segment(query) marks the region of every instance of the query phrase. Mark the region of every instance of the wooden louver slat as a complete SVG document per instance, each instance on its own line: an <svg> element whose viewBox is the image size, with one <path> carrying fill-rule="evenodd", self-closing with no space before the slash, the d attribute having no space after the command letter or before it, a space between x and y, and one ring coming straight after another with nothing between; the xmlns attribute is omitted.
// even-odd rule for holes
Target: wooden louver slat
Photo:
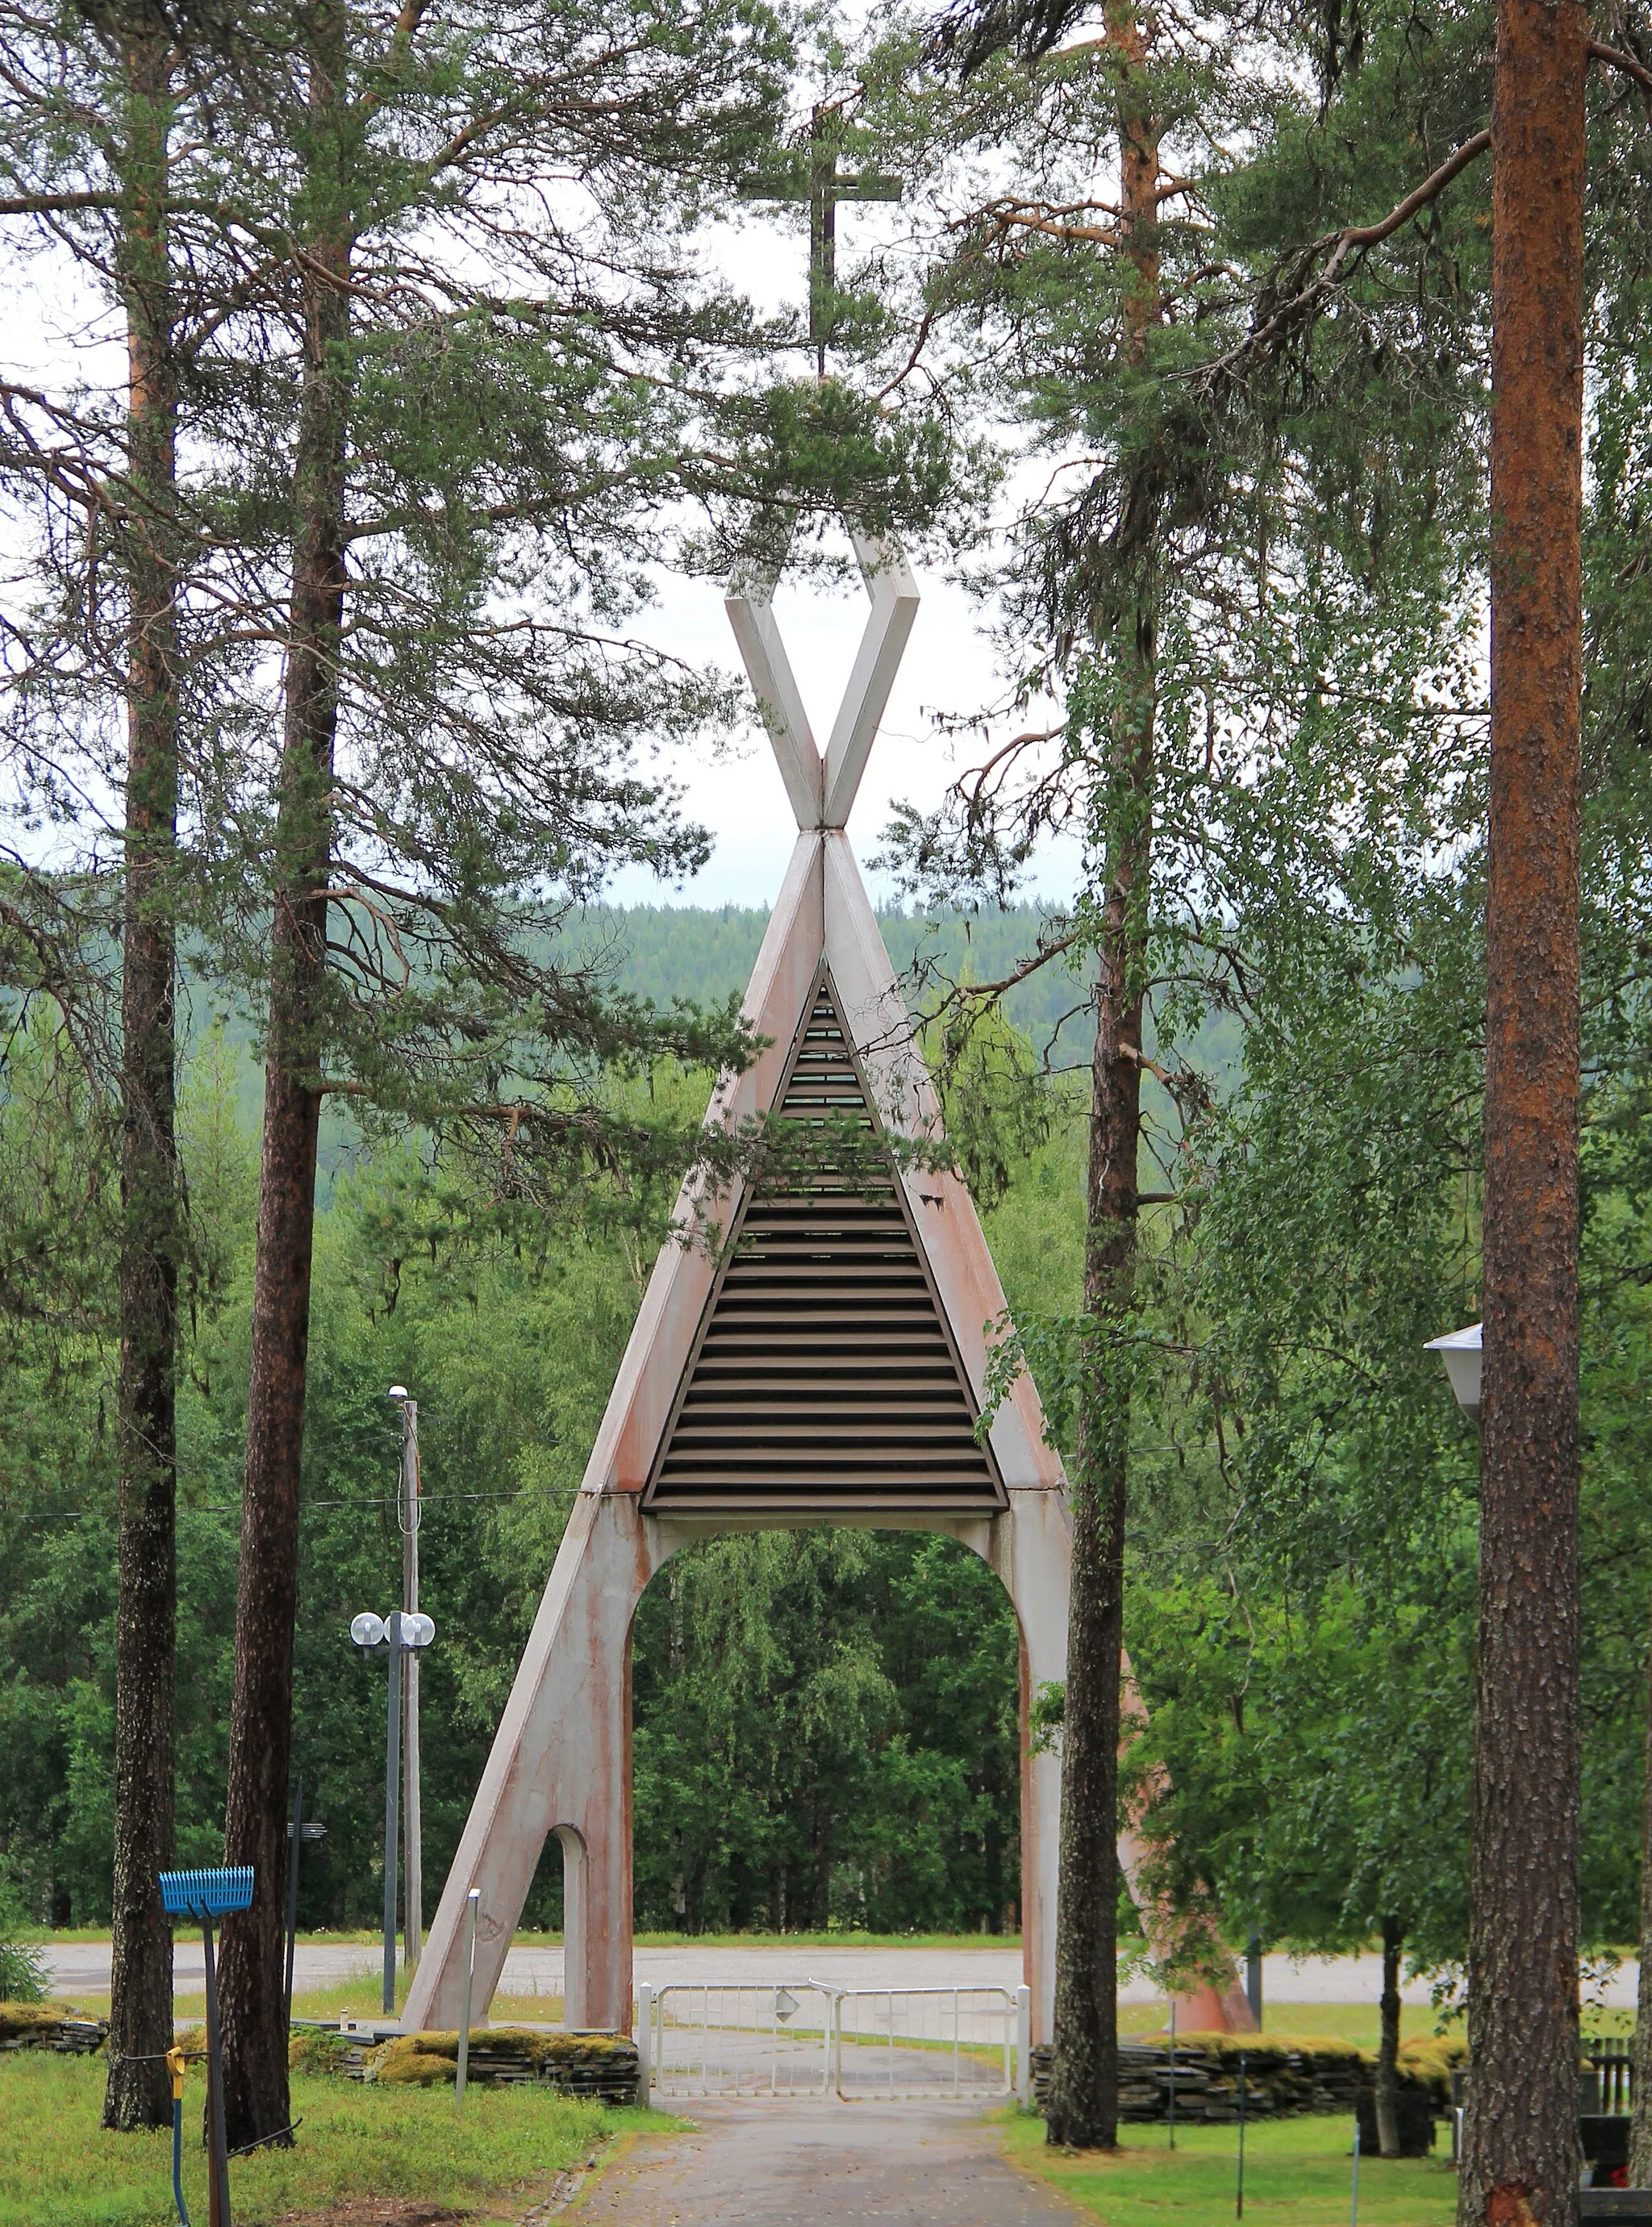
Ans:
<svg viewBox="0 0 1652 2227"><path fill-rule="evenodd" d="M643 1503L651 1510L684 1514L898 1512L995 1513L1007 1503L991 1448L974 1439L977 1410L915 1237L892 1159L844 1150L846 1123L868 1140L881 1133L828 977L823 971L799 1033L775 1112L788 1123L819 1125L818 1147L789 1154L787 1171L754 1178L715 1284Z"/></svg>

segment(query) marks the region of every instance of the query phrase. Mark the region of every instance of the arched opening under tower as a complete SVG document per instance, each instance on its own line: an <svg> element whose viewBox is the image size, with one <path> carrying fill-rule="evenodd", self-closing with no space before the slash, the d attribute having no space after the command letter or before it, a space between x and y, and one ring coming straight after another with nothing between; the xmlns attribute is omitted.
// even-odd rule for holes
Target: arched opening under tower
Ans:
<svg viewBox="0 0 1652 2227"><path fill-rule="evenodd" d="M632 1626L633 1908L637 1930L679 1932L1017 1934L1021 1924L1021 1644L1017 1613L997 1573L957 1540L934 1532L817 1526L711 1535L678 1552L645 1589Z"/></svg>

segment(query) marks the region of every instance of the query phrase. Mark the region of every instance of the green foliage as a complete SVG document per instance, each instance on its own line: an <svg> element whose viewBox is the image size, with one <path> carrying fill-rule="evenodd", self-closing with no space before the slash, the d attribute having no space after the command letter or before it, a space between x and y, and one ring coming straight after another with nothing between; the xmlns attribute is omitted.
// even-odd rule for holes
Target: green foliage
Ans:
<svg viewBox="0 0 1652 2227"><path fill-rule="evenodd" d="M954 1009L929 1025L919 1042L927 1063L938 1080L948 1151L981 1211L989 1211L1002 1201L1013 1176L1049 1139L1055 1115L1050 1090L1041 1076L1030 1043L996 1009L983 1019Z"/></svg>
<svg viewBox="0 0 1652 2227"><path fill-rule="evenodd" d="M319 1216L303 1496L294 1751L308 1808L329 1830L303 1857L299 1915L305 1926L372 1925L379 1903L383 1674L355 1661L345 1635L351 1614L392 1604L400 1580L393 1496L399 1427L385 1388L403 1381L419 1396L424 1487L421 1596L439 1629L423 1674L426 1878L441 1878L459 1834L659 1242L670 1190L631 1177L588 1193L577 1223L549 1222L486 1190L462 1160L344 1134ZM643 1601L635 1640L638 1918L647 1924L977 1930L1014 1925L1018 1876L1015 1618L995 1576L942 1538L845 1533L719 1541L673 1562ZM89 1326L72 1346L59 1327L16 1323L10 1334L23 1382L55 1388L29 1404L32 1454L0 1491L0 1843L29 1916L67 1924L106 1918L112 1840L113 1446L98 1416L112 1375L106 1253L90 1284ZM179 1858L213 1861L220 1846L257 1168L233 1031L202 1031L183 1075L181 1128L192 1211L188 1329L180 1408ZM1007 1264L1047 1273L1051 1235L1070 1221L1071 1152L1059 1136L1041 1150L1035 1224L1024 1229L1015 1183L992 1221ZM611 1088L625 1116L679 1134L703 1109L710 1078L666 1066ZM663 996L712 994L696 915L674 914L675 943L653 947ZM79 1114L21 1093L0 1114L36 1157L70 1151ZM527 1924L559 1922L561 1867L553 1846L528 1898Z"/></svg>
<svg viewBox="0 0 1652 2227"><path fill-rule="evenodd" d="M329 1837L305 1855L305 1920L370 1918L375 1898L382 1684L352 1657L344 1633L352 1613L392 1601L399 1584L399 1542L392 1504L399 1433L385 1388L400 1379L420 1390L428 1502L422 1539L426 1593L443 1634L427 1666L426 1818L432 1870L450 1854L622 1347L654 1241L615 1226L589 1237L499 1229L466 1185L409 1152L384 1146L341 1174L319 1228L301 1542L296 1758ZM61 1919L107 1913L112 1841L113 1447L80 1420L113 1363L106 1343L87 1346L76 1388L38 1417L58 1457L1 1500L0 1769L8 1788L3 1842L33 1914ZM253 1140L236 1126L208 1045L188 1077L184 1135L201 1268L180 1407L179 1857L212 1861L220 1845L251 1290Z"/></svg>
<svg viewBox="0 0 1652 2227"><path fill-rule="evenodd" d="M38 1944L19 1937L22 1917L16 1898L0 1894L0 2005L37 2005L47 2000L48 1990L48 1970L44 1950Z"/></svg>
<svg viewBox="0 0 1652 2227"><path fill-rule="evenodd" d="M673 1560L645 1596L636 1619L634 1667L635 1875L640 1922L687 1929L850 1927L997 1931L1015 1924L1018 1895L1017 1653L1014 1615L996 1577L972 1555L940 1537L820 1530L711 1540Z"/></svg>
<svg viewBox="0 0 1652 2227"><path fill-rule="evenodd" d="M48 1988L47 1968L42 1952L27 1944L0 1939L0 2002L35 2003L45 2000Z"/></svg>
<svg viewBox="0 0 1652 2227"><path fill-rule="evenodd" d="M1257 1590L1240 1598L1215 1580L1138 1592L1131 1612L1132 1644L1151 1718L1131 1757L1139 1775L1167 1764L1170 1787L1154 1806L1164 1886L1186 1900L1198 1882L1212 1886L1232 1929L1329 1948L1361 1946L1387 1917L1399 1918L1415 1960L1436 1965L1462 1957L1465 1943L1471 1668L1467 1649L1473 1573L1464 1571L1455 1601L1397 1606L1346 1580L1306 1606Z"/></svg>

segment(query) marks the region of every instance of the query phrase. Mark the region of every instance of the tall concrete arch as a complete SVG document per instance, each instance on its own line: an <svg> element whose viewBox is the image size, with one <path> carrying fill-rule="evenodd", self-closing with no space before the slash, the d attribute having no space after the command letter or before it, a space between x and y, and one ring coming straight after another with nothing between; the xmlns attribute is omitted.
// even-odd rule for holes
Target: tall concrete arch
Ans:
<svg viewBox="0 0 1652 2227"><path fill-rule="evenodd" d="M680 1547L712 1533L829 1522L947 1532L997 1571L1016 1610L1021 1634L1023 1939L1035 2039L1050 2038L1061 1770L1054 1753L1032 1754L1026 1728L1031 1695L1065 1675L1070 1535L1063 1478L1030 1378L1019 1376L983 1433L990 1341L1006 1304L968 1191L953 1171L890 1153L871 1203L828 1177L775 1200L758 1170L718 1198L690 1179L651 1279L411 1987L404 2020L408 2028L453 2028L460 2013L462 1929L468 1891L478 1887L477 2003L490 2000L547 1837L562 1841L566 1891L565 2016L569 2026L628 2030L633 2004L629 1638L635 1610L649 1580ZM798 834L743 1006L765 1047L750 1069L718 1085L706 1122L745 1126L800 1107L890 1139L939 1138L941 1114L844 826L917 608L917 590L898 548L855 538L871 616L826 751L816 746L773 617L773 575L737 577L726 603L798 821ZM1196 2007L1198 2022L1221 2025L1224 2009L1214 1994ZM854 1305L812 1303L809 1291L851 1292ZM1119 1855L1132 1878L1141 1853L1126 1835Z"/></svg>

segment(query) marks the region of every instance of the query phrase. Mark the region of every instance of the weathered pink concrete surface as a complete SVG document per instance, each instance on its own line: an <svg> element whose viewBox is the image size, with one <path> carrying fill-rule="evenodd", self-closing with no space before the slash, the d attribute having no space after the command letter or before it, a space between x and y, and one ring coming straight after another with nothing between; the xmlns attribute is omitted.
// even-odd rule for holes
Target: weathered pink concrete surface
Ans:
<svg viewBox="0 0 1652 2227"><path fill-rule="evenodd" d="M411 1990L404 2025L451 2029L460 2015L462 1920L469 1889L481 1888L474 2016L485 2013L547 1836L563 1845L568 2026L628 2030L632 2015L629 1642L635 1610L649 1580L679 1547L711 1532L807 1523L807 1516L684 1519L646 1515L639 1508L714 1279L705 1233L724 1234L739 1203L739 1185L719 1199L691 1177L650 1281ZM896 1135L940 1138L940 1111L844 826L916 606L916 590L897 550L856 541L873 611L824 760L813 738L769 605L773 581L737 584L727 603L800 826L756 966L743 1010L768 1046L749 1071L718 1085L707 1123L746 1124L770 1107L823 957L882 1119ZM1021 1632L1023 1934L1035 2039L1050 2039L1060 1799L1058 1758L1030 1752L1025 1728L1032 1695L1065 1675L1070 1536L1062 1466L1046 1440L1036 1392L1024 1373L994 1414L989 1433L1010 1505L996 1518L915 1516L905 1527L951 1533L997 1571L1016 1609ZM915 1228L978 1406L985 1407L989 1348L1006 1303L968 1190L950 1170L903 1169ZM900 1528L899 1519L883 1510L832 1520ZM1120 1855L1133 1868L1140 1853L1127 1836ZM1214 1997L1197 2013L1223 2023Z"/></svg>
<svg viewBox="0 0 1652 2227"><path fill-rule="evenodd" d="M1118 1842L1119 1861L1146 1933L1163 1958L1178 1944L1196 1954L1206 1970L1225 1970L1228 1976L1222 1984L1203 1983L1177 1996L1179 2027L1185 2032L1256 2032L1257 2020L1210 1912L1175 1912L1153 1879L1153 1858L1165 1852L1147 1829L1145 1821L1153 1798L1169 1790L1169 1771L1160 1763L1145 1775ZM1123 1658L1120 1753L1126 1753L1147 1722L1148 1713L1127 1654Z"/></svg>

